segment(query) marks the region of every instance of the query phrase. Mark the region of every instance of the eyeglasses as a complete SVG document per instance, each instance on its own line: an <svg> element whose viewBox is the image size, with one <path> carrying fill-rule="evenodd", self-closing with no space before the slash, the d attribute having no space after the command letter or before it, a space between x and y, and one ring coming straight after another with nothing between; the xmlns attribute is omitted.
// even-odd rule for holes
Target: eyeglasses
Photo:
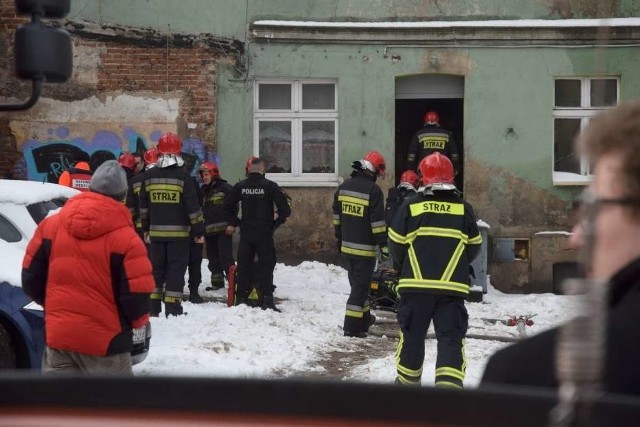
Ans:
<svg viewBox="0 0 640 427"><path fill-rule="evenodd" d="M605 198L600 198L596 197L594 193L590 189L586 189L580 197L580 204L581 208L585 208L588 210L592 209L596 209L601 206L606 205L637 206L640 206L640 198L638 197Z"/></svg>
<svg viewBox="0 0 640 427"><path fill-rule="evenodd" d="M592 222L600 208L604 206L613 206L640 207L640 197L634 197L608 198L600 198L596 197L592 190L586 188L580 197L580 215L583 225L588 222Z"/></svg>

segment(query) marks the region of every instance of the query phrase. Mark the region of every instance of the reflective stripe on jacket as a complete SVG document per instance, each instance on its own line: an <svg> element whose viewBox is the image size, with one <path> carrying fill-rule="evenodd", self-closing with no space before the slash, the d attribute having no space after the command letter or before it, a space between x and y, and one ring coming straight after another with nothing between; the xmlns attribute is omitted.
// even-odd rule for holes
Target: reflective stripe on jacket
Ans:
<svg viewBox="0 0 640 427"><path fill-rule="evenodd" d="M181 240L204 235L204 222L195 182L185 168L173 165L165 168L155 167L146 172L139 196L140 216L143 230L148 233L152 240L162 241Z"/></svg>
<svg viewBox="0 0 640 427"><path fill-rule="evenodd" d="M341 243L340 252L348 256L365 257L376 257L376 246L387 246L387 241L383 192L375 182L375 178L363 171L356 171L351 178L340 185L334 195L333 210L333 223L336 237Z"/></svg>
<svg viewBox="0 0 640 427"><path fill-rule="evenodd" d="M482 240L471 205L461 199L452 191L436 191L434 195L420 194L403 202L393 219L389 229L389 247L394 266L400 269L400 279L397 287L398 291L421 291L462 296L468 295L470 282L469 275L471 261L477 256Z"/></svg>
<svg viewBox="0 0 640 427"><path fill-rule="evenodd" d="M201 188L204 195L203 213L205 221L205 233L208 235L220 234L224 233L228 223L223 210L224 198L230 191L232 187L226 180L221 179L217 179L212 181L209 185L204 184Z"/></svg>

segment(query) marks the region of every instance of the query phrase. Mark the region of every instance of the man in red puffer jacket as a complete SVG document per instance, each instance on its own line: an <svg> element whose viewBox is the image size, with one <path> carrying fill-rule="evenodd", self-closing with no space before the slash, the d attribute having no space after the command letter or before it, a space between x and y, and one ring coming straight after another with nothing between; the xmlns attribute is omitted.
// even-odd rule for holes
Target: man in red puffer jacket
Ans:
<svg viewBox="0 0 640 427"><path fill-rule="evenodd" d="M132 329L144 326L149 320L150 294L155 287L151 266L144 244L134 230L131 215L124 204L128 187L125 171L114 160L103 163L93 174L88 191L69 199L59 213L42 220L29 244L23 262L22 279L24 292L45 308L46 346L41 370L45 373L64 371L87 374L103 374L108 373L131 374Z"/></svg>

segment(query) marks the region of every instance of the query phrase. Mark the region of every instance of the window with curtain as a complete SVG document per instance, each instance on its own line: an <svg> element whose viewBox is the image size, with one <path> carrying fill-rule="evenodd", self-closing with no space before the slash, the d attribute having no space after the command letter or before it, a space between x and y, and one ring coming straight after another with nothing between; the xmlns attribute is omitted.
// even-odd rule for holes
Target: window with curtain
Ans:
<svg viewBox="0 0 640 427"><path fill-rule="evenodd" d="M254 114L254 154L266 159L269 178L286 185L334 185L337 181L337 149L338 111L336 99L337 86L335 81L309 79L305 80L258 80L255 85Z"/></svg>
<svg viewBox="0 0 640 427"><path fill-rule="evenodd" d="M574 149L574 141L579 132L586 127L592 117L606 109L615 106L619 101L619 77L564 77L555 79L554 103L553 116L554 123L553 170L553 183L560 185L588 183L590 179L591 167L589 159L584 156L577 156Z"/></svg>

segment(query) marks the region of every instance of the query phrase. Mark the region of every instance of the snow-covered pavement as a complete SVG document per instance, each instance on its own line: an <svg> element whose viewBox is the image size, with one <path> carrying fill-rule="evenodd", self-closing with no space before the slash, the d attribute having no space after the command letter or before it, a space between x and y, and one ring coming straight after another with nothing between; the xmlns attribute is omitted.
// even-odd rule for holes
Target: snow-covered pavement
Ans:
<svg viewBox="0 0 640 427"><path fill-rule="evenodd" d="M275 294L283 313L250 308L246 306L227 307L223 300L226 295L226 290L200 292L203 296L216 301L198 305L183 303L188 315L169 318L159 317L152 320L153 334L149 356L143 363L134 367L135 375L172 375L275 378L295 376L336 377L327 370L327 359L333 357L332 365L344 362L342 380L392 382L395 378L394 354L396 341L392 338L370 336L363 340L343 338L341 327L349 288L346 271L338 266L314 262L305 262L297 266L277 265L274 276L277 287ZM532 334L554 326L573 316L578 311L579 297L547 294L514 295L501 293L490 286L483 303L468 303L470 333L507 336L517 336L516 328L499 323L494 324L483 319L505 320L512 316L535 315L533 325L527 328L527 333ZM488 357L496 350L508 344L503 342L474 339L466 339L467 373L466 386L472 387L478 384ZM427 340L423 385L432 385L436 349L434 340ZM201 290L211 281L205 259L202 266L203 278ZM363 361L361 356L356 364L349 360L349 355L359 353L368 355ZM392 318L392 313L379 313L380 317Z"/></svg>

